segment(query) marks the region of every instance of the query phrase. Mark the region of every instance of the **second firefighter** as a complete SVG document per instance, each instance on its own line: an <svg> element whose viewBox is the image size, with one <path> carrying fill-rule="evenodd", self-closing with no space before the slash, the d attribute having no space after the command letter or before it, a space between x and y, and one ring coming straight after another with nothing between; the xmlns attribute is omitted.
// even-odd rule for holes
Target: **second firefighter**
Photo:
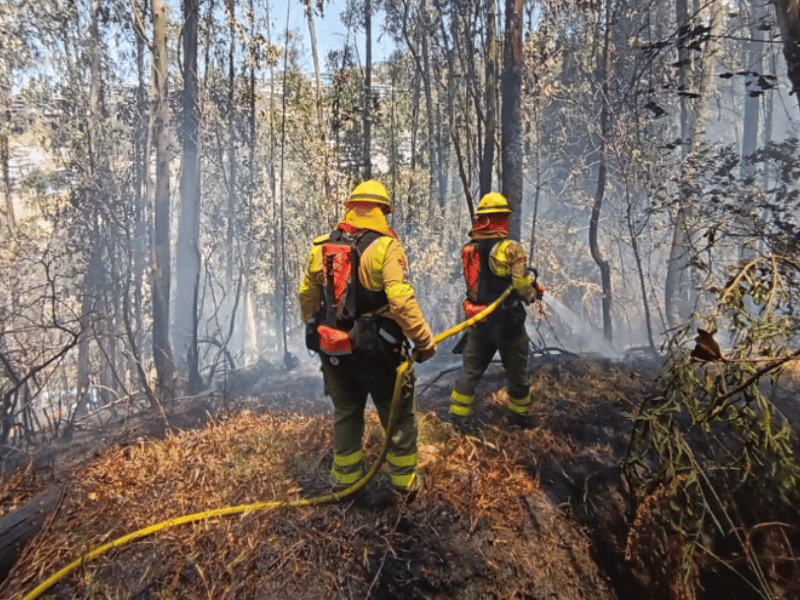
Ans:
<svg viewBox="0 0 800 600"><path fill-rule="evenodd" d="M507 237L509 229L508 214L512 211L504 195L492 191L480 200L473 226L469 234L470 241L462 247L462 261L467 289L467 297L464 302L465 317L472 317L498 298L512 284L515 291L503 301L499 308L467 331L462 353L464 360L450 397L450 415L456 426L462 426L472 414L475 389L495 354L499 352L507 380L508 406L512 422L524 426L528 424L528 411L531 403L527 363L528 359L529 338L525 328L526 311L523 305L541 297L544 290L528 275L525 254L520 243Z"/></svg>

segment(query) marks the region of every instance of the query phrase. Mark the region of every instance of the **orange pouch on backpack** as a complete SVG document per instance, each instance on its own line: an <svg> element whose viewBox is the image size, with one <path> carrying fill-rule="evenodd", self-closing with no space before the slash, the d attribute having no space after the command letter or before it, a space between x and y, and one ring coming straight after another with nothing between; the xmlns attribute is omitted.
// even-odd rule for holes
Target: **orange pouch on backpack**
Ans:
<svg viewBox="0 0 800 600"><path fill-rule="evenodd" d="M468 299L463 300L463 307L466 318L468 319L473 317L479 313L487 307L487 305L476 304L472 302Z"/></svg>
<svg viewBox="0 0 800 600"><path fill-rule="evenodd" d="M462 248L462 259L463 271L467 288L467 296L472 297L477 297L478 287L478 281L480 270L480 258L478 246L474 243L467 243Z"/></svg>
<svg viewBox="0 0 800 600"><path fill-rule="evenodd" d="M352 278L353 260L350 246L336 243L327 243L322 246L323 264L323 269L325 280L331 287L334 306L334 310L338 309L343 301L343 297Z"/></svg>
<svg viewBox="0 0 800 600"><path fill-rule="evenodd" d="M347 332L320 323L318 330L320 351L331 356L343 355L352 353L352 344L349 336Z"/></svg>

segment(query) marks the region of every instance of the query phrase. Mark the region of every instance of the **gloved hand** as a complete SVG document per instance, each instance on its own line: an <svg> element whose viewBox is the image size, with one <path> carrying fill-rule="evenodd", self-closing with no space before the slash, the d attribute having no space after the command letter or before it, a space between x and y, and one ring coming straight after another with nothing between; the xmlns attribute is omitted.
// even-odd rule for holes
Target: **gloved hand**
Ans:
<svg viewBox="0 0 800 600"><path fill-rule="evenodd" d="M528 293L524 300L526 304L531 304L537 300L542 300L545 290L544 286L536 282L531 288Z"/></svg>
<svg viewBox="0 0 800 600"><path fill-rule="evenodd" d="M415 346L416 360L417 362L421 363L431 358L435 354L437 349L437 345L432 341L431 345L425 348L416 348Z"/></svg>
<svg viewBox="0 0 800 600"><path fill-rule="evenodd" d="M512 281L512 285L515 290L522 290L533 285L533 280L530 274L525 275L517 278Z"/></svg>

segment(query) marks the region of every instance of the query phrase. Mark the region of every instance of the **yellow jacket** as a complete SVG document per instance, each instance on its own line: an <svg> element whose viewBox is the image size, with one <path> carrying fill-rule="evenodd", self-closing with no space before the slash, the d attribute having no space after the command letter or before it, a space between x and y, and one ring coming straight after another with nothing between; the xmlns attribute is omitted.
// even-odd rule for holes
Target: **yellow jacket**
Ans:
<svg viewBox="0 0 800 600"><path fill-rule="evenodd" d="M393 319L400 325L406 337L413 341L416 349L427 349L434 345L434 337L416 300L413 288L407 279L407 259L399 241L390 229L383 213L379 207L366 205L357 205L347 211L341 222L363 229L368 229L384 234L372 242L364 251L361 257L358 274L360 284L370 291L385 291L388 301L388 308L382 315ZM309 320L322 304L324 277L322 265L322 242L327 238L327 234L315 239L310 251L303 279L300 286L299 297L303 321Z"/></svg>
<svg viewBox="0 0 800 600"><path fill-rule="evenodd" d="M494 274L501 277L510 277L515 290L527 303L533 301L536 297L537 290L533 288L533 282L527 271L527 259L522 245L516 240L506 238L497 242L489 252L489 267ZM475 233L470 238L477 240L492 238L497 236L496 234L486 235Z"/></svg>

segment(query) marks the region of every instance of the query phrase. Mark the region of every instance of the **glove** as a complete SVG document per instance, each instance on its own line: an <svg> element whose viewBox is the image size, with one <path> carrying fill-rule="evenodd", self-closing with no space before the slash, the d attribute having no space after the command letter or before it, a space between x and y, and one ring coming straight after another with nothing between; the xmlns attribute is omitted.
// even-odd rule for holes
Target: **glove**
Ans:
<svg viewBox="0 0 800 600"><path fill-rule="evenodd" d="M425 348L419 349L415 347L416 361L420 363L424 362L432 357L436 353L437 347L436 343L432 343L431 345Z"/></svg>
<svg viewBox="0 0 800 600"><path fill-rule="evenodd" d="M541 284L537 283L529 290L527 297L524 300L526 304L531 304L537 300L542 300L544 294L545 288Z"/></svg>
<svg viewBox="0 0 800 600"><path fill-rule="evenodd" d="M529 287L533 285L533 280L529 274L519 277L512 281L512 285L515 290L520 290Z"/></svg>

